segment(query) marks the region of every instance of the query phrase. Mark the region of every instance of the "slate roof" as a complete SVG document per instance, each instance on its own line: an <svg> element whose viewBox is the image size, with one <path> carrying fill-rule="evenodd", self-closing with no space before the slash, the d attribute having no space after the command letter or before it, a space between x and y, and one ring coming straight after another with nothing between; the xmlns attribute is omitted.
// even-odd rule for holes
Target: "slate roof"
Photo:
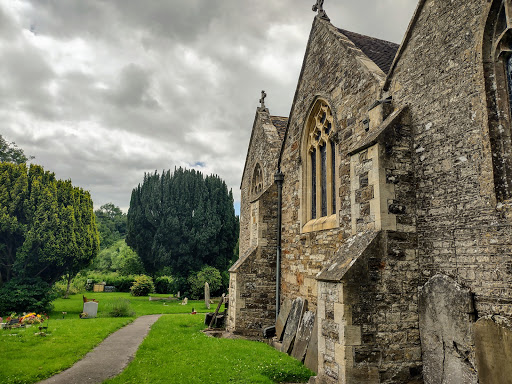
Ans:
<svg viewBox="0 0 512 384"><path fill-rule="evenodd" d="M399 45L394 43L367 36L341 29L337 29L349 39L387 75L389 71L399 47Z"/></svg>
<svg viewBox="0 0 512 384"><path fill-rule="evenodd" d="M284 117L275 116L271 116L271 120L273 124L276 128L279 136L281 140L283 140L285 133L288 121L288 118Z"/></svg>

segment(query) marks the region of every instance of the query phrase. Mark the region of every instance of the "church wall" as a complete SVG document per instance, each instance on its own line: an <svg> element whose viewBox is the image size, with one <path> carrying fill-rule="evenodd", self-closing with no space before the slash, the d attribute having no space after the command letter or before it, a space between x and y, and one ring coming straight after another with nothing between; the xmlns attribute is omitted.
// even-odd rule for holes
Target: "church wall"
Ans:
<svg viewBox="0 0 512 384"><path fill-rule="evenodd" d="M354 53L360 52L330 24L315 18L309 43L302 75L291 114L291 119L281 162L281 169L285 176L283 187L282 268L281 289L283 298L293 298L300 296L308 300L310 309L315 309L317 302L317 283L314 277L325 265L343 241L351 235L350 174L350 158L347 150L353 137L364 132L362 121L369 106L378 95L379 83L385 75L379 71L361 70L362 64L354 57ZM336 173L338 197L337 201L339 228L302 233L301 229L303 225L301 208L303 187L302 180L301 150L302 134L311 107L316 99L316 95L328 101L335 119L335 127L338 131L337 140L337 165Z"/></svg>
<svg viewBox="0 0 512 384"><path fill-rule="evenodd" d="M240 246L239 253L242 257L251 247L251 233L253 233L254 227L253 218L251 212L256 208L251 204L263 193L255 194L251 193L251 182L256 164L259 163L263 171L263 192L274 183L274 174L277 168L277 159L281 141L278 136L275 128L272 124L268 110L257 112L251 144L248 150L247 158L244 175L241 185L240 233ZM275 232L268 234L275 237ZM254 235L253 237L253 246L254 244Z"/></svg>
<svg viewBox="0 0 512 384"><path fill-rule="evenodd" d="M507 204L497 203L495 195L482 61L482 46L484 27L491 2L481 0L469 2L457 1L450 2L426 1L407 45L392 76L390 89L394 102L400 105L410 105L414 136L414 163L417 185L417 226L419 241L419 260L424 282L437 273L442 273L453 277L458 283L470 288L475 295L475 308L479 315L499 314L512 316L512 292L509 288L512 281L512 246L511 223Z"/></svg>
<svg viewBox="0 0 512 384"><path fill-rule="evenodd" d="M262 193L257 202L253 203L259 205L258 215L255 219L259 222L258 246L253 247L230 270L230 299L228 329L236 333L253 336L261 336L262 329L275 324L276 281L275 277L276 263L276 250L277 244L275 234L277 230L277 186L274 184Z"/></svg>

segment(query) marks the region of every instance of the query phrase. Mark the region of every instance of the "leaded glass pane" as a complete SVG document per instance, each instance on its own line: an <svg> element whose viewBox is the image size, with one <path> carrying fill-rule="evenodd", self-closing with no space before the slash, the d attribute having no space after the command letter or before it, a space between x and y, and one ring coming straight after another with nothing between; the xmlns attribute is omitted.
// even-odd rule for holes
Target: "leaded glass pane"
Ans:
<svg viewBox="0 0 512 384"><path fill-rule="evenodd" d="M507 79L509 98L509 104L511 112L511 116L512 114L512 55L509 55L506 61L506 69Z"/></svg>
<svg viewBox="0 0 512 384"><path fill-rule="evenodd" d="M327 216L327 181L326 177L327 167L326 159L327 155L326 150L326 146L325 144L320 147L321 161L321 217Z"/></svg>
<svg viewBox="0 0 512 384"><path fill-rule="evenodd" d="M332 214L336 214L336 184L335 180L336 180L335 176L336 164L336 155L335 146L334 142L330 141L331 147L331 162L332 166L331 170L332 178Z"/></svg>
<svg viewBox="0 0 512 384"><path fill-rule="evenodd" d="M313 149L311 153L311 173L312 171L311 178L312 182L311 189L311 198L312 196L311 205L311 218L314 219L316 218L316 149Z"/></svg>

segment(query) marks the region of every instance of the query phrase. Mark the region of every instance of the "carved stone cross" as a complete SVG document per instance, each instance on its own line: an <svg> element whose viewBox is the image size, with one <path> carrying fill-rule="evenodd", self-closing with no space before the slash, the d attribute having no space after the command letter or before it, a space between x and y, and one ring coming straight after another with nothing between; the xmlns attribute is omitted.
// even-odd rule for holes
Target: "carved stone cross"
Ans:
<svg viewBox="0 0 512 384"><path fill-rule="evenodd" d="M261 109L265 109L266 108L265 105L265 99L267 96L266 92L263 90L262 89L261 95L261 99L259 101L261 104Z"/></svg>
<svg viewBox="0 0 512 384"><path fill-rule="evenodd" d="M316 4L313 5L312 10L316 12L317 10L318 12L318 16L323 19L329 21L331 21L330 20L323 8L323 6L324 0L317 0Z"/></svg>

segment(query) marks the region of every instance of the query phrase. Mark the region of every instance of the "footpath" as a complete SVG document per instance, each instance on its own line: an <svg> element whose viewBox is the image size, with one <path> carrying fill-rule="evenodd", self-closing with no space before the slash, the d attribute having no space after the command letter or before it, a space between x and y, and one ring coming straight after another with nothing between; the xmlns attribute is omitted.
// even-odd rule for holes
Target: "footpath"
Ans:
<svg viewBox="0 0 512 384"><path fill-rule="evenodd" d="M101 383L120 374L133 358L139 346L147 335L151 327L158 319L162 315L148 315L139 317L132 323L115 332L109 336L81 360L68 369L49 378L43 381L38 384L58 384Z"/></svg>

